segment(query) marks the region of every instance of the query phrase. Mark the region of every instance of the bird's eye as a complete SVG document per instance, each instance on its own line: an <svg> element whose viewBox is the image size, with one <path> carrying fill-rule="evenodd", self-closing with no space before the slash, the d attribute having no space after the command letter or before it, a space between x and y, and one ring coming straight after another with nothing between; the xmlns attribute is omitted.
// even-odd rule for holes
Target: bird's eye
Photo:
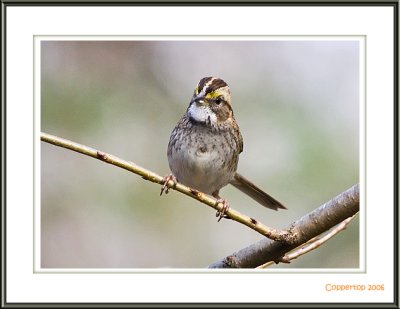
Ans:
<svg viewBox="0 0 400 309"><path fill-rule="evenodd" d="M215 102L218 106L219 105L222 103L223 99L221 97L217 97L215 100Z"/></svg>

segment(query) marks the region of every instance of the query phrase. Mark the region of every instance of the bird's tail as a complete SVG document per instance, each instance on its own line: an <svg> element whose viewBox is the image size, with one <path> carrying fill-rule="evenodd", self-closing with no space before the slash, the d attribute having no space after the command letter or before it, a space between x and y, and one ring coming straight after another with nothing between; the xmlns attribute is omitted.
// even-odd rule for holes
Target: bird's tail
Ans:
<svg viewBox="0 0 400 309"><path fill-rule="evenodd" d="M235 173L233 180L230 181L230 185L231 184L238 189L249 196L256 201L262 205L266 207L274 210L283 209L288 209L278 201L268 194L259 188L254 184L246 178L239 174Z"/></svg>

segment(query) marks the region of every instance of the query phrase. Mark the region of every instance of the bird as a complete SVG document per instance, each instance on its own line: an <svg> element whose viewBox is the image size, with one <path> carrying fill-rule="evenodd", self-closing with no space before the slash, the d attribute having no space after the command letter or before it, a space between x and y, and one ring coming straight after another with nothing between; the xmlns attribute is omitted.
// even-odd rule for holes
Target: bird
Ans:
<svg viewBox="0 0 400 309"><path fill-rule="evenodd" d="M204 77L198 83L185 113L173 129L168 143L167 156L170 169L172 173L164 177L160 196L164 191L168 193L170 179L174 184L178 182L204 193L213 196L219 202L223 204L222 210L217 212L218 222L222 219L229 208L227 200L220 197L219 193L220 189L230 184L244 193L265 207L275 210L286 209L284 205L246 178L237 172L239 157L243 150L243 139L233 112L231 98L231 92L227 83L219 77Z"/></svg>

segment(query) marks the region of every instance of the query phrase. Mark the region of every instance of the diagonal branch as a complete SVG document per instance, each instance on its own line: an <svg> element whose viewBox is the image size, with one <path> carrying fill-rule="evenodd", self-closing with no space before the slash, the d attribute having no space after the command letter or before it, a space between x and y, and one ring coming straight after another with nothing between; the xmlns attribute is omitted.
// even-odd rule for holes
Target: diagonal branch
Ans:
<svg viewBox="0 0 400 309"><path fill-rule="evenodd" d="M41 135L41 141L49 143L61 147L72 150L85 155L98 159L102 161L119 167L139 175L146 180L163 185L165 181L163 177L155 173L137 165L132 162L126 161L115 156L62 138L42 132ZM240 223L245 225L263 235L271 239L288 242L291 242L290 233L287 231L277 230L264 225L259 221L242 214L230 207L225 213L229 218ZM169 185L173 189L193 198L221 212L224 205L215 199L203 193L178 183L171 182L170 180Z"/></svg>
<svg viewBox="0 0 400 309"><path fill-rule="evenodd" d="M288 243L274 241L269 239L264 239L228 256L223 259L212 264L208 268L253 268L271 261L278 262L283 261L282 257L288 252L326 231L350 217L356 214L359 210L359 185L357 184L301 218L295 222L287 229L293 237L291 238L292 242Z"/></svg>
<svg viewBox="0 0 400 309"><path fill-rule="evenodd" d="M296 248L292 251L286 254L282 259L282 263L289 263L293 260L309 252L318 248L337 234L345 229L348 225L356 216L353 216L346 219L336 226L330 231L321 237L318 236L313 238L306 243ZM265 268L275 263L271 261L256 268Z"/></svg>
<svg viewBox="0 0 400 309"><path fill-rule="evenodd" d="M359 185L357 184L303 217L294 223L285 230L277 230L266 226L257 220L242 214L231 208L226 211L226 215L233 220L245 225L270 239L264 239L237 252L209 266L209 268L253 268L271 261L278 262L285 262L284 255L288 252L330 229L341 222L354 215L359 211ZM112 155L62 138L44 133L41 133L41 140L48 143L78 152L132 172L149 181L163 185L165 182L164 177L130 162L124 160ZM219 211L222 211L223 205L215 199L203 193L180 184L169 181L168 185L173 189L193 198Z"/></svg>

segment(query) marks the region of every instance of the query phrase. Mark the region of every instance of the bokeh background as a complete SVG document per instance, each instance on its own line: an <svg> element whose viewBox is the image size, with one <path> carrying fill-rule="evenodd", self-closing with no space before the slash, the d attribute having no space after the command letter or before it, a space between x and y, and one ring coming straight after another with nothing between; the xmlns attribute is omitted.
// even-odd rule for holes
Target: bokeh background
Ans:
<svg viewBox="0 0 400 309"><path fill-rule="evenodd" d="M169 174L166 151L170 133L186 109L197 82L204 76L216 76L225 80L231 88L234 111L244 139L244 151L241 155L238 170L287 206L288 210L275 212L264 208L229 185L220 194L230 201L231 207L276 228L285 228L294 221L359 181L359 46L357 41L316 40L270 41L181 40L163 41L42 41L41 48L41 130L84 144L134 162L161 175ZM260 239L260 234L227 219L217 223L214 210L175 191L160 197L160 187L126 171L65 149L41 142L41 264L43 268L202 268ZM278 264L274 268L355 268L359 266L359 223L357 217L348 228L318 249L286 265Z"/></svg>

